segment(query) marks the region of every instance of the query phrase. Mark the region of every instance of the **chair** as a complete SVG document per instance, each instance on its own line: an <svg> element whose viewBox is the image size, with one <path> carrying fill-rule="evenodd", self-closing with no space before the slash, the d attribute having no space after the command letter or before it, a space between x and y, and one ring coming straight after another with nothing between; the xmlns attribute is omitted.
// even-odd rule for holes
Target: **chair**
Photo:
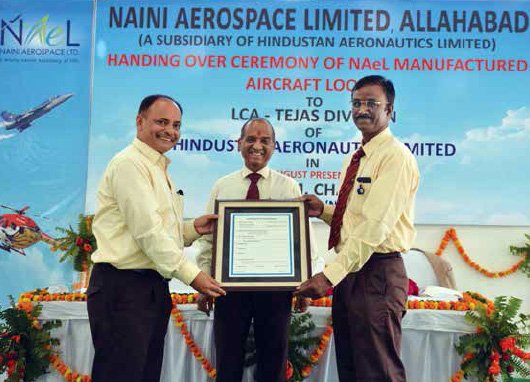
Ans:
<svg viewBox="0 0 530 382"><path fill-rule="evenodd" d="M452 289L457 289L455 280L451 264L444 258L417 248L412 248L407 252L402 254L408 277L416 282L419 287L434 286L439 286Z"/></svg>

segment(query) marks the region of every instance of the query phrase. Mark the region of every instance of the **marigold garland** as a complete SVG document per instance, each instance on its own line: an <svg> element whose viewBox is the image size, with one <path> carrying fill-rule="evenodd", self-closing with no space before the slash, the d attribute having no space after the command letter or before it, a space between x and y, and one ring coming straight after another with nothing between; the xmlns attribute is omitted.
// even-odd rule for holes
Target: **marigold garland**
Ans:
<svg viewBox="0 0 530 382"><path fill-rule="evenodd" d="M216 374L216 370L198 346L194 341L189 331L180 311L177 306L181 304L196 304L198 297L198 293L186 294L171 293L173 308L171 313L175 324L179 329L187 346L196 359L200 362L202 367L210 378L215 378ZM51 293L45 288L22 293L19 297L19 304L28 304L40 302L59 301L65 301L69 302L78 301L86 301L86 294L78 292L70 293ZM302 370L302 375L307 378L312 372L313 366L318 362L328 345L333 330L330 322L326 327L320 339L319 343L310 355L311 364L306 365ZM90 376L81 374L73 370L57 355L50 358L51 365L69 382L90 382ZM331 307L332 297L324 297L312 301L310 305L322 307Z"/></svg>
<svg viewBox="0 0 530 382"><path fill-rule="evenodd" d="M442 256L442 254L449 242L449 240L452 240L458 252L462 257L466 263L477 271L489 278L495 278L504 277L512 274L518 270L526 260L527 262L528 254L525 255L522 260L519 261L511 267L503 271L497 272L493 272L486 269L481 266L477 263L470 259L470 258L463 247L458 237L454 228L449 228L445 233L440 243L439 247L435 253L438 256Z"/></svg>
<svg viewBox="0 0 530 382"><path fill-rule="evenodd" d="M462 300L456 301L445 301L423 300L411 300L407 301L407 308L412 310L417 309L445 310L466 311L475 310L478 305L484 305L488 312L492 312L494 308L493 303L480 294L475 292L464 292Z"/></svg>
<svg viewBox="0 0 530 382"><path fill-rule="evenodd" d="M75 301L86 301L86 294L81 292L65 293L49 293L47 288L43 288L21 293L19 297L19 301L32 302L66 301L68 302ZM186 304L197 304L198 293L183 293L185 294L177 293L171 293L172 302L179 305ZM332 303L332 297L323 297L323 298L312 300L310 305L318 307L331 307Z"/></svg>
<svg viewBox="0 0 530 382"><path fill-rule="evenodd" d="M183 304L193 304L197 303L198 293L184 294L172 293L171 296L173 305L172 314L175 326L179 329L184 338L184 342L210 378L215 378L216 370L195 342L187 327L181 312L176 305ZM407 303L409 309L432 309L439 310L472 311L482 307L488 316L493 314L495 307L493 302L476 292L465 292L461 301L448 301L412 300ZM18 303L19 307L29 306L36 302L59 301L86 301L86 295L82 293L48 293L47 289L38 289L33 291L22 293L19 298ZM330 316L327 326L320 338L319 343L309 355L310 363L304 366L301 371L301 375L305 378L311 375L314 366L321 358L328 346L333 330ZM91 382L90 376L81 374L71 369L57 354L49 358L51 365L69 382ZM530 354L515 345L515 341L508 338L499 345L507 352L524 360L530 359ZM332 297L325 297L311 301L312 306L331 307ZM451 378L451 382L461 382L466 374L460 370ZM493 359L489 367L493 373L497 371L497 365ZM468 353L463 356L463 363L473 358L473 353ZM477 326L477 333L481 333L481 328Z"/></svg>
<svg viewBox="0 0 530 382"><path fill-rule="evenodd" d="M49 358L50 359L50 363L54 368L66 381L71 382L91 382L91 376L87 375L81 374L72 370L58 355L54 355Z"/></svg>
<svg viewBox="0 0 530 382"><path fill-rule="evenodd" d="M178 308L176 304L174 304L171 313L173 317L175 325L180 329L180 331L184 338L186 344L196 359L200 362L202 367L206 372L208 376L212 379L216 377L216 370L200 349L198 345L194 342L193 338L189 332L186 323L185 323L181 312Z"/></svg>
<svg viewBox="0 0 530 382"><path fill-rule="evenodd" d="M189 331L180 311L175 302L181 299L189 303L194 303L197 297L197 294L187 296L174 294L172 297L174 303L173 308L171 313L174 319L175 326L178 327L184 338L186 344L196 359L200 362L202 367L206 372L208 376L212 379L216 377L216 370L204 354L200 348L195 342ZM307 377L312 373L313 367L320 359L327 348L331 336L333 331L330 317L328 320L328 324L320 338L319 344L315 348L309 357L311 363L304 366L302 369L301 373L303 377Z"/></svg>

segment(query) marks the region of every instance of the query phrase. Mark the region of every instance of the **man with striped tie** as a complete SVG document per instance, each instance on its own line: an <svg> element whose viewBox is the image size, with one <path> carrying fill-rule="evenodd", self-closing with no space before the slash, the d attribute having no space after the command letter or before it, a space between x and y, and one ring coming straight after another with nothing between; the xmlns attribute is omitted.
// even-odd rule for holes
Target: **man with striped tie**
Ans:
<svg viewBox="0 0 530 382"><path fill-rule="evenodd" d="M391 81L381 76L367 76L356 82L351 95L353 120L362 135L362 145L345 162L341 176L341 186L336 206L324 205L314 194L301 197L308 203L310 216L316 216L330 224L329 249L334 248L338 256L324 270L299 286L296 294L316 298L323 296L330 286L335 287L332 310L339 380L343 382L361 381L380 382L406 382L405 370L400 358L401 336L401 320L405 312L407 295L407 277L400 253L409 249L415 238L415 230L413 225L415 196L419 182L419 173L416 160L408 148L395 138L388 127L389 122L394 119L394 87Z"/></svg>

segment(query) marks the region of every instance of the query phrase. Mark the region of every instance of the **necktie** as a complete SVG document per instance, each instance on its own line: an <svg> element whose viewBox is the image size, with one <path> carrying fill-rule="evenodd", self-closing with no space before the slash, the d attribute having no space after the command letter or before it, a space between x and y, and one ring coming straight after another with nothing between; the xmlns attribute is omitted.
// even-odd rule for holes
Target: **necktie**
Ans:
<svg viewBox="0 0 530 382"><path fill-rule="evenodd" d="M246 197L247 200L259 200L259 190L257 186L257 182L261 177L261 175L257 173L252 173L247 176L250 180L251 182L248 189Z"/></svg>
<svg viewBox="0 0 530 382"><path fill-rule="evenodd" d="M338 243L340 239L340 233L342 225L344 213L346 208L347 200L354 183L355 177L359 168L360 160L365 154L365 153L361 146L354 154L348 167L346 173L344 180L340 189L337 201L331 223L329 240L328 241L328 249L335 247Z"/></svg>

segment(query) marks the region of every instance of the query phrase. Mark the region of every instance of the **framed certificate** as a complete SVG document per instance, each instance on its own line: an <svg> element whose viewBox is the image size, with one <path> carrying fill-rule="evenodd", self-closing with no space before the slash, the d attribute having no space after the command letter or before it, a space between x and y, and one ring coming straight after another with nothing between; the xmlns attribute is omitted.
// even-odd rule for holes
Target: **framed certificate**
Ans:
<svg viewBox="0 0 530 382"><path fill-rule="evenodd" d="M308 216L303 202L291 200L217 200L215 209L218 216L217 228L214 232L213 253L213 277L222 284L224 289L253 291L264 290L291 290L310 277L311 271Z"/></svg>

